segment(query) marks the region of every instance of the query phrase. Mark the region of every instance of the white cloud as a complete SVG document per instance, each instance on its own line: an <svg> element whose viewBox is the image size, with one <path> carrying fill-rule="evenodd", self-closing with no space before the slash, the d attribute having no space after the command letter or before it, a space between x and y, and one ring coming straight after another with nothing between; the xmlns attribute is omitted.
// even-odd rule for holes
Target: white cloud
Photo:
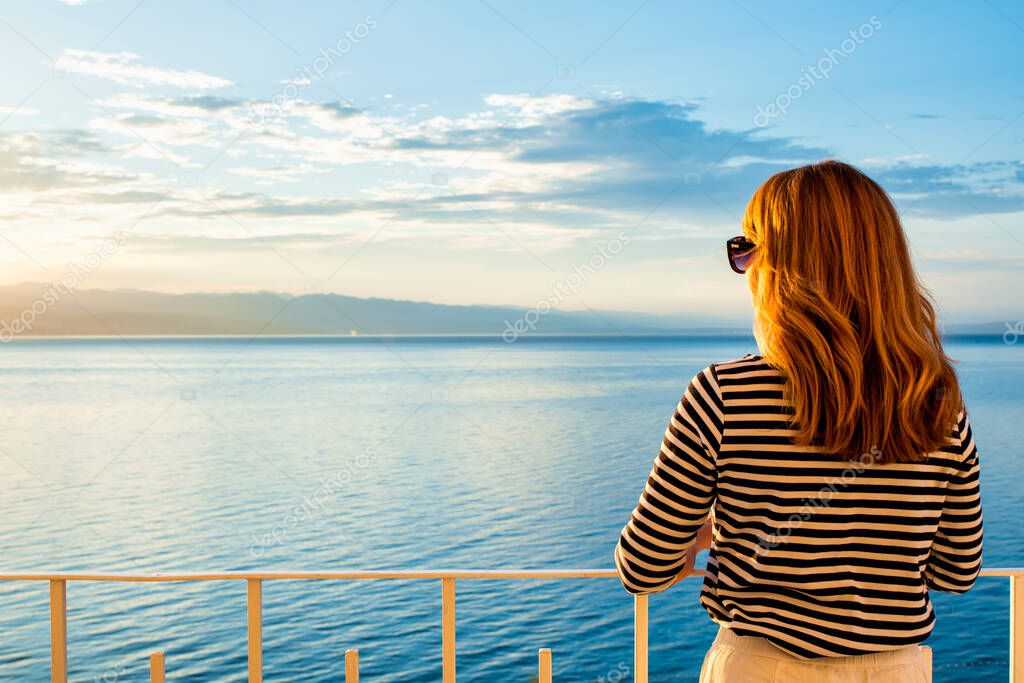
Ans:
<svg viewBox="0 0 1024 683"><path fill-rule="evenodd" d="M374 241L410 244L425 237L448 248L519 249L507 232L540 254L581 244L609 230L643 223L646 239L671 243L682 235L705 237L709 227L740 212L751 188L776 169L828 156L828 150L806 147L787 138L763 138L744 131L709 130L694 106L654 100L596 99L565 95L490 94L480 107L454 117L296 99L277 106L274 115L257 126L249 114L262 103L200 91L156 95L147 91L115 94L101 100L108 114L87 121L88 131L55 134L49 139L7 150L8 186L15 192L36 191L35 204L20 196L7 212L38 223L37 209L54 205L82 224L109 220L115 210L129 222L153 202L152 195L166 185L174 190L150 216L162 229L181 236L202 237L225 228L224 241L242 237L224 213L248 225L280 234L325 234L344 244L386 223L389 230ZM986 188L1002 188L1020 165L991 164L959 169L920 167L901 162L876 168L897 195L920 191L923 205L936 194L931 179L945 171L958 182L939 186L948 193L970 191L962 177ZM181 187L178 169L166 169L166 159L200 176L197 186ZM96 63L140 66L134 56L113 60L106 55ZM75 231L75 221L62 220L61 230ZM925 261L951 261L950 255L928 256ZM951 259L975 267L977 257ZM928 228L949 235L946 224ZM143 177L150 169L161 177Z"/></svg>
<svg viewBox="0 0 1024 683"><path fill-rule="evenodd" d="M39 110L24 107L20 108L12 106L0 105L0 116L22 115L31 115L38 114Z"/></svg>
<svg viewBox="0 0 1024 683"><path fill-rule="evenodd" d="M176 98L162 97L148 97L131 93L121 93L101 101L103 105L110 108L136 112L143 112L174 117L205 118L213 118L213 114L223 111L229 111L243 106L246 102L208 95Z"/></svg>
<svg viewBox="0 0 1024 683"><path fill-rule="evenodd" d="M130 52L105 53L75 49L65 49L57 64L57 68L65 70L69 73L86 75L109 80L125 85L138 88L149 85L161 85L181 88L202 90L219 88L231 85L232 81L196 71L185 71L146 66L140 62L141 56Z"/></svg>
<svg viewBox="0 0 1024 683"><path fill-rule="evenodd" d="M508 123L521 127L533 125L550 117L587 109L593 107L594 103L592 99L565 94L555 94L540 96L534 96L527 94L506 94L494 93L485 97L485 103L502 110L505 114L516 117Z"/></svg>

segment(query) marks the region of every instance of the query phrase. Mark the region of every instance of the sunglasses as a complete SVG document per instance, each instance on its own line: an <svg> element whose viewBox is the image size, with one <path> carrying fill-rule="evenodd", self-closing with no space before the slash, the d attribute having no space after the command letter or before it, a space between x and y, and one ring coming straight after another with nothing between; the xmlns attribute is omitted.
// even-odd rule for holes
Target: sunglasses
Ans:
<svg viewBox="0 0 1024 683"><path fill-rule="evenodd" d="M737 236L726 241L726 251L730 266L735 273L744 274L753 256L756 244L750 240L742 236Z"/></svg>

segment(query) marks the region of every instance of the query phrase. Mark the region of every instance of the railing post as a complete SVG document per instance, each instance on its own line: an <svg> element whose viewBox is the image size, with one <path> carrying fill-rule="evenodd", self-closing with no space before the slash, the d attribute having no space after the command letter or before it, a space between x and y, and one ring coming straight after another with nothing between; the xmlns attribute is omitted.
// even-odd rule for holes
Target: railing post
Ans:
<svg viewBox="0 0 1024 683"><path fill-rule="evenodd" d="M349 649L345 651L345 683L359 683L359 658L357 649Z"/></svg>
<svg viewBox="0 0 1024 683"><path fill-rule="evenodd" d="M551 650L548 648L539 649L538 658L538 683L552 683L552 667Z"/></svg>
<svg viewBox="0 0 1024 683"><path fill-rule="evenodd" d="M66 580L50 580L50 634L51 656L51 683L67 683L68 670L67 661L67 639Z"/></svg>
<svg viewBox="0 0 1024 683"><path fill-rule="evenodd" d="M455 578L446 576L442 581L442 649L443 683L455 683L456 677L455 603Z"/></svg>
<svg viewBox="0 0 1024 683"><path fill-rule="evenodd" d="M262 683L262 584L260 579L247 579L247 606L248 640L248 683Z"/></svg>
<svg viewBox="0 0 1024 683"><path fill-rule="evenodd" d="M164 653L157 651L159 652L153 652L150 656L150 679L151 683L165 683L165 666Z"/></svg>
<svg viewBox="0 0 1024 683"><path fill-rule="evenodd" d="M639 595L634 596L634 683L648 683L648 595Z"/></svg>
<svg viewBox="0 0 1024 683"><path fill-rule="evenodd" d="M1010 670L1009 683L1024 683L1024 575L1016 574L1010 577L1010 641L1009 645L1010 655L1009 662Z"/></svg>

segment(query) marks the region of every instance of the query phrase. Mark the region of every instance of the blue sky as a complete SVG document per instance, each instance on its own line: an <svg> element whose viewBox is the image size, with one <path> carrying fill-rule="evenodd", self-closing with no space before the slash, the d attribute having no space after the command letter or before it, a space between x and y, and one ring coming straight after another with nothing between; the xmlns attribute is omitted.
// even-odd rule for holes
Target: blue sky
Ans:
<svg viewBox="0 0 1024 683"><path fill-rule="evenodd" d="M750 306L745 284L725 267L722 248L753 189L775 170L832 156L857 164L889 189L903 212L919 267L947 320L1017 320L1024 259L1024 8L1011 2L929 3L909 0L876 3L644 2L316 2L37 0L6 3L0 13L0 84L0 264L3 283L54 281L101 249L79 278L78 287L130 287L168 291L316 291L457 303L535 305L585 263L599 263L559 306L745 317Z"/></svg>

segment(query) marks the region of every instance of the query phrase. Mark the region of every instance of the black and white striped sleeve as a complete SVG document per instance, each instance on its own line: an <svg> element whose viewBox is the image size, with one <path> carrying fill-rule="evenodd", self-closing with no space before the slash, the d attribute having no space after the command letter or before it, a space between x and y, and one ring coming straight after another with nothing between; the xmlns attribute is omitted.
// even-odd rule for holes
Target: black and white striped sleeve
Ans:
<svg viewBox="0 0 1024 683"><path fill-rule="evenodd" d="M959 416L956 435L958 468L951 474L947 484L943 508L937 532L934 538L924 575L927 586L935 590L954 593L963 593L972 587L981 569L983 531L979 476L978 454L967 414L962 411Z"/></svg>
<svg viewBox="0 0 1024 683"><path fill-rule="evenodd" d="M717 453L720 446L723 426L723 406L716 372L713 364L695 376L678 404L669 424L644 490L629 522L623 530L615 550L615 563L623 584L630 593L650 593L662 590L670 585L683 567L698 530L707 519L715 498Z"/></svg>

